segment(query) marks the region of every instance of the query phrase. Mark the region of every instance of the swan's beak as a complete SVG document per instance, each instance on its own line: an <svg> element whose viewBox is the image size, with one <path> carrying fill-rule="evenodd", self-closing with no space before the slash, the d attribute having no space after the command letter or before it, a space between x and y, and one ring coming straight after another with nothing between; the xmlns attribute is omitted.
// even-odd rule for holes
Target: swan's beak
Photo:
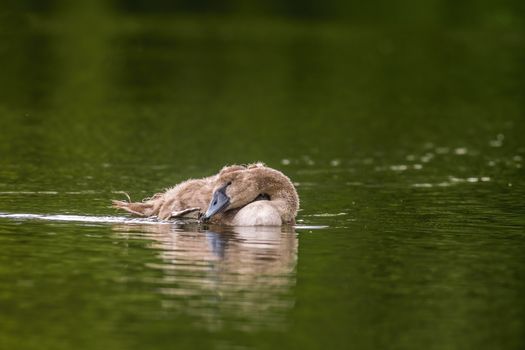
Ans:
<svg viewBox="0 0 525 350"><path fill-rule="evenodd" d="M202 218L205 221L209 220L212 216L223 211L227 208L230 203L230 198L226 195L225 190L226 192L226 186L217 190L213 194L212 199L206 212Z"/></svg>

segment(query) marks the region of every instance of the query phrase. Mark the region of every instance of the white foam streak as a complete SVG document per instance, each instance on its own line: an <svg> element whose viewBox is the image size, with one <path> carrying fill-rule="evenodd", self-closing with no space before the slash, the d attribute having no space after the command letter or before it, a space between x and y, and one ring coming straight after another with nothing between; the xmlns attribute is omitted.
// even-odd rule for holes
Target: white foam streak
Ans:
<svg viewBox="0 0 525 350"><path fill-rule="evenodd" d="M0 213L0 219L3 218L17 220L38 220L62 222L96 223L105 224L103 223L134 224L163 225L177 224L183 224L183 222L171 221L159 221L154 218L133 218L113 216L94 216L72 215L59 214L53 215L22 213L11 214L9 213ZM305 225L296 225L295 229L321 229L326 228L329 226Z"/></svg>
<svg viewBox="0 0 525 350"><path fill-rule="evenodd" d="M125 223L148 224L170 224L167 222L157 221L153 219L119 217L113 216L93 216L71 215L63 215L61 214L53 215L19 213L15 214L0 213L0 218L5 218L17 220L42 220L51 221L72 222L95 223Z"/></svg>

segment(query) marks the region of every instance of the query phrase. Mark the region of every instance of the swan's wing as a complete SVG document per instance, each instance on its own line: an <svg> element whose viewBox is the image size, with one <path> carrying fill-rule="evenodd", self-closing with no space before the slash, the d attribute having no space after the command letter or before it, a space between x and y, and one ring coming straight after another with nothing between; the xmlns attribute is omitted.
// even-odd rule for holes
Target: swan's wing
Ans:
<svg viewBox="0 0 525 350"><path fill-rule="evenodd" d="M199 213L201 209L197 207L193 208L190 208L178 211L173 211L171 214L170 218L192 218L196 219L199 217Z"/></svg>

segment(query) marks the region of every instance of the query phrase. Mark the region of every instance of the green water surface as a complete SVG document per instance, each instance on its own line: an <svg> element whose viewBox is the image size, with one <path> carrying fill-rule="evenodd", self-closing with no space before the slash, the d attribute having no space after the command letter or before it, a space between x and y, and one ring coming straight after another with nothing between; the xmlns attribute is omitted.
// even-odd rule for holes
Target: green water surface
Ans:
<svg viewBox="0 0 525 350"><path fill-rule="evenodd" d="M373 9L345 20L238 15L201 15L119 11L95 0L88 6L32 11L4 6L0 21L0 349L525 349L525 190L522 164L525 156L525 33L518 5L476 6L477 12L452 4L396 12L397 22L386 12L375 22ZM124 198L124 190L136 201L183 180L211 175L225 164L262 161L288 174L296 184L302 202L297 227L284 229L213 228L134 222L109 207L110 198Z"/></svg>

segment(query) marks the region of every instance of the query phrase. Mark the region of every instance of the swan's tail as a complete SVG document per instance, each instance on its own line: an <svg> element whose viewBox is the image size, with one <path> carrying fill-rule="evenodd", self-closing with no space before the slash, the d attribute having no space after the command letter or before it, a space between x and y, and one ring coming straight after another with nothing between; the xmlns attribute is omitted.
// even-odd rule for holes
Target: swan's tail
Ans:
<svg viewBox="0 0 525 350"><path fill-rule="evenodd" d="M117 209L124 210L134 215L145 217L158 216L160 208L164 201L163 193L157 193L153 197L144 199L142 202L133 202L132 203L128 195L128 201L112 200L112 207Z"/></svg>

